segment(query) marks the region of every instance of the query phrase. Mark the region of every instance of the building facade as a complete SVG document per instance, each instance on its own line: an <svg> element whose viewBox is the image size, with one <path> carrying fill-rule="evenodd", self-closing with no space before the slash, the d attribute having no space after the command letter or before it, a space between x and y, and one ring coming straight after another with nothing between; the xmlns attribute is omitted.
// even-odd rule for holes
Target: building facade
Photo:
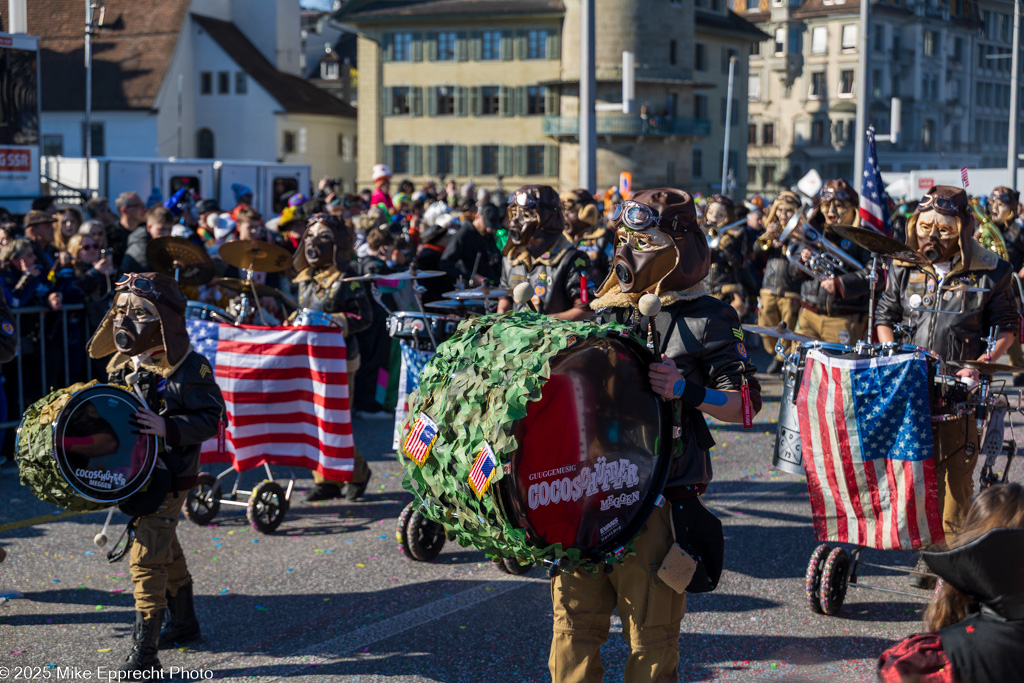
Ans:
<svg viewBox="0 0 1024 683"><path fill-rule="evenodd" d="M420 181L428 177L471 177L480 184L494 187L499 178L507 189L526 183L549 184L564 190L578 186L578 153L580 34L579 0L529 0L512 4L499 0L407 3L351 0L334 17L359 29L359 171L366 183L373 163L388 162L396 176ZM622 51L633 51L636 64L635 108L631 114L598 112L597 187L617 186L621 171L632 172L634 187L691 185L692 143L710 138L714 123L707 116L695 116L694 92L717 85L695 80L692 45L695 28L693 5L675 0L596 0L596 97L599 104L621 104ZM742 92L746 81L737 81L737 98ZM715 34L720 40L737 40L735 36ZM754 30L732 14L732 21Z"/></svg>

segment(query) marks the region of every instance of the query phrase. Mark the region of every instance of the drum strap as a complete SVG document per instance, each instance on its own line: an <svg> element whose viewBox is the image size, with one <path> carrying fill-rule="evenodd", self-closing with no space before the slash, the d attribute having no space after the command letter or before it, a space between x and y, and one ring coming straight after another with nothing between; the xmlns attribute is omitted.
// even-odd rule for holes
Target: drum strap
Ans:
<svg viewBox="0 0 1024 683"><path fill-rule="evenodd" d="M135 527L138 517L132 517L126 525L112 550L107 553L107 557L108 563L115 563L120 561L125 555L129 553L135 539ZM127 540L123 548L118 546L127 535Z"/></svg>

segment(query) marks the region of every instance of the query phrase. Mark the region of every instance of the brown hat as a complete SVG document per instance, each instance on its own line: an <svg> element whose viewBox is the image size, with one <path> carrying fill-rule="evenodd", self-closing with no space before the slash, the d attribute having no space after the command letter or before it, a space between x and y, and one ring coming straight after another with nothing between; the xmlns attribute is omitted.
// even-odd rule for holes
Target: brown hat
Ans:
<svg viewBox="0 0 1024 683"><path fill-rule="evenodd" d="M825 182L821 191L820 196L822 202L826 202L834 199L847 202L855 206L859 206L859 195L845 179L830 179Z"/></svg>
<svg viewBox="0 0 1024 683"><path fill-rule="evenodd" d="M994 188L990 194L989 200L995 199L999 199L1012 206L1015 208L1019 202L1019 193L1011 188L1004 186L1000 186Z"/></svg>
<svg viewBox="0 0 1024 683"><path fill-rule="evenodd" d="M334 237L335 247L335 264L340 270L344 270L352 255L353 240L349 228L338 218L330 214L320 213L311 216L307 221L307 225L300 238L298 247L293 256L292 265L296 272L300 273L310 267L303 245L307 234L312 227L318 223L322 224L330 230Z"/></svg>
<svg viewBox="0 0 1024 683"><path fill-rule="evenodd" d="M45 211L36 210L32 210L24 217L24 227L27 228L37 225L48 224L54 224L58 221L55 216Z"/></svg>
<svg viewBox="0 0 1024 683"><path fill-rule="evenodd" d="M691 195L685 191L669 188L659 188L634 193L630 200L647 205L661 218L659 225L660 230L676 237L687 229L698 229L696 209Z"/></svg>

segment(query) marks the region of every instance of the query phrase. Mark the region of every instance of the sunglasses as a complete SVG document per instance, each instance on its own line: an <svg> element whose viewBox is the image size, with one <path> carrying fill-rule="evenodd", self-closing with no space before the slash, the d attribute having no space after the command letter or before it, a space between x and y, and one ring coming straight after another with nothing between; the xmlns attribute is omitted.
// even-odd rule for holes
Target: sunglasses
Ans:
<svg viewBox="0 0 1024 683"><path fill-rule="evenodd" d="M842 188L825 188L821 194L821 199L822 203L831 201L834 199L840 201L849 202L853 201L852 195Z"/></svg>
<svg viewBox="0 0 1024 683"><path fill-rule="evenodd" d="M80 247L80 251L85 251L87 250L94 251L98 249L98 246L94 244L90 244L92 245L83 245Z"/></svg>
<svg viewBox="0 0 1024 683"><path fill-rule="evenodd" d="M934 210L944 215L954 216L959 214L961 210L958 204L952 199L933 194L926 194L917 206L916 213L920 213L929 210Z"/></svg>
<svg viewBox="0 0 1024 683"><path fill-rule="evenodd" d="M637 202L627 200L613 207L611 215L612 222L620 220L625 226L635 230L640 230L652 224L660 226L661 216L656 215L651 208L644 204Z"/></svg>

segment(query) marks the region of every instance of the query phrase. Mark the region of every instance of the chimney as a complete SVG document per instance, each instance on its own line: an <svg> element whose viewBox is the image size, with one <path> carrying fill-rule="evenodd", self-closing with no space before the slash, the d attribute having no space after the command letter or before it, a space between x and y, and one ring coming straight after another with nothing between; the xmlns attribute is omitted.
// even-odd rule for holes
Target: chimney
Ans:
<svg viewBox="0 0 1024 683"><path fill-rule="evenodd" d="M26 4L26 0L8 0L9 10L9 25L6 30L10 33L15 34L19 33L24 34L28 34L28 24Z"/></svg>

